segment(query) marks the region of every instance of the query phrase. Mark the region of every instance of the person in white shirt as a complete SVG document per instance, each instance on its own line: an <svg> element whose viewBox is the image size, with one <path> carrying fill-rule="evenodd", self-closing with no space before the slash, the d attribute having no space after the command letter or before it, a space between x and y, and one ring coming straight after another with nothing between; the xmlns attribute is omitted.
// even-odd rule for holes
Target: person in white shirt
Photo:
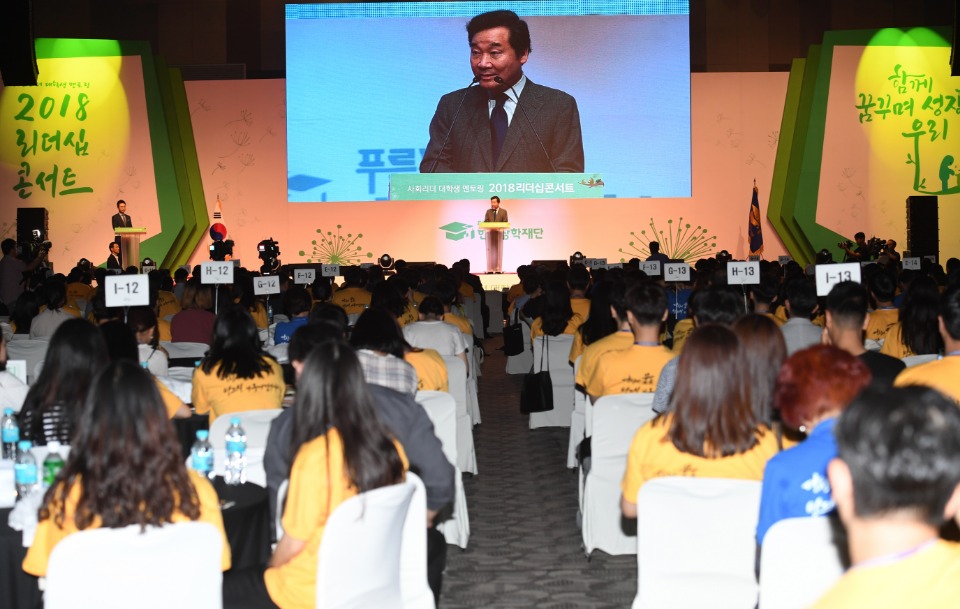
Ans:
<svg viewBox="0 0 960 609"><path fill-rule="evenodd" d="M463 334L457 327L443 322L444 308L440 300L435 297L426 297L419 305L419 321L404 326L403 333L405 340L414 347L424 349L434 349L442 356L455 356L461 359L467 367L467 358L466 353L468 345Z"/></svg>
<svg viewBox="0 0 960 609"><path fill-rule="evenodd" d="M788 356L807 347L820 343L823 329L817 326L810 321L811 316L818 312L818 306L815 285L806 279L796 279L788 283L785 287L785 305L789 318L780 328L784 335Z"/></svg>

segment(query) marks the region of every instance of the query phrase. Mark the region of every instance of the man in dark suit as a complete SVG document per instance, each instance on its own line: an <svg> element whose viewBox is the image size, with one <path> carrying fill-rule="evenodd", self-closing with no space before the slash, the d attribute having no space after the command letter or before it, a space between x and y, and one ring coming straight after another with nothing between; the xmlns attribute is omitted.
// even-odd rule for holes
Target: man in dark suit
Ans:
<svg viewBox="0 0 960 609"><path fill-rule="evenodd" d="M116 205L119 213L112 215L112 226L114 229L119 228L127 228L132 227L132 221L129 215L126 215L126 204L124 200L119 200Z"/></svg>
<svg viewBox="0 0 960 609"><path fill-rule="evenodd" d="M500 207L501 202L498 196L495 195L490 198L491 208L487 210L483 222L508 222L508 215L507 210Z"/></svg>
<svg viewBox="0 0 960 609"><path fill-rule="evenodd" d="M499 10L477 15L466 25L471 52L471 66L478 86L452 92L442 97L430 125L430 140L419 168L422 173L445 172L584 172L584 157L580 122L576 99L561 91L533 83L522 72L530 52L530 36L527 24L511 11Z"/></svg>
<svg viewBox="0 0 960 609"><path fill-rule="evenodd" d="M123 270L120 258L120 246L116 242L112 242L109 244L110 254L107 260L107 269Z"/></svg>

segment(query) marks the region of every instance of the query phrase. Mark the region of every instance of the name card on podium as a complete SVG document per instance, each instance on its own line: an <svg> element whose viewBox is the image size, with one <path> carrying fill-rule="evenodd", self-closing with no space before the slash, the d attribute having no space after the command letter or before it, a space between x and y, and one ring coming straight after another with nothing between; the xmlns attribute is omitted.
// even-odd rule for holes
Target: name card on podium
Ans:
<svg viewBox="0 0 960 609"><path fill-rule="evenodd" d="M596 173L435 173L431 174L399 173L390 175L389 199L398 201L415 200L487 199L495 195L505 199L552 199L603 198L604 183L600 174Z"/></svg>

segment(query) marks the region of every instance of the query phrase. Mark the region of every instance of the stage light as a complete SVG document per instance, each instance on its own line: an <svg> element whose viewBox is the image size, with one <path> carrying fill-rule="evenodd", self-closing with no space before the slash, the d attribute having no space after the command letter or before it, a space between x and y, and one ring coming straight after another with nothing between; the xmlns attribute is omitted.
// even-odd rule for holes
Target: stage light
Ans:
<svg viewBox="0 0 960 609"><path fill-rule="evenodd" d="M281 252L280 251L278 242L273 239L270 237L261 241L258 245L258 258L264 262L260 268L261 275L272 275L279 271L282 264L279 258Z"/></svg>
<svg viewBox="0 0 960 609"><path fill-rule="evenodd" d="M156 270L157 266L155 261L151 258L147 257L142 260L141 266L141 273L147 274L151 271Z"/></svg>
<svg viewBox="0 0 960 609"><path fill-rule="evenodd" d="M214 261L225 261L228 257L232 257L234 242L230 240L223 241L217 240L210 245L210 259Z"/></svg>
<svg viewBox="0 0 960 609"><path fill-rule="evenodd" d="M570 265L579 264L584 264L585 257L580 251L576 251L570 256L569 261Z"/></svg>
<svg viewBox="0 0 960 609"><path fill-rule="evenodd" d="M393 269L394 261L393 257L386 253L380 256L378 261L380 267L384 270L390 270L392 267Z"/></svg>

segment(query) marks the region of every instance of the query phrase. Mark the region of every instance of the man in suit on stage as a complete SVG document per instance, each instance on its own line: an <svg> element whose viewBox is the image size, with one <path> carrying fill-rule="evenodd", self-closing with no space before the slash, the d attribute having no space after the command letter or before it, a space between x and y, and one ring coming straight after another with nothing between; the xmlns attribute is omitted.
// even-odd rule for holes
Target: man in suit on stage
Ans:
<svg viewBox="0 0 960 609"><path fill-rule="evenodd" d="M119 270L123 270L120 258L120 246L116 242L112 242L109 244L110 254L107 260L107 269Z"/></svg>
<svg viewBox="0 0 960 609"><path fill-rule="evenodd" d="M112 226L114 229L119 228L128 228L132 227L132 221L129 215L126 215L126 204L124 200L119 200L116 205L119 213L112 215Z"/></svg>
<svg viewBox="0 0 960 609"><path fill-rule="evenodd" d="M476 16L467 25L472 71L479 86L455 91L442 97L430 125L430 140L419 168L422 173L447 172L527 172L544 173L584 171L584 157L580 120L576 100L567 93L533 83L522 72L531 50L528 24L511 11L497 10Z"/></svg>
<svg viewBox="0 0 960 609"><path fill-rule="evenodd" d="M508 215L507 210L500 207L501 201L498 196L495 195L490 198L491 208L487 210L483 222L508 222Z"/></svg>

